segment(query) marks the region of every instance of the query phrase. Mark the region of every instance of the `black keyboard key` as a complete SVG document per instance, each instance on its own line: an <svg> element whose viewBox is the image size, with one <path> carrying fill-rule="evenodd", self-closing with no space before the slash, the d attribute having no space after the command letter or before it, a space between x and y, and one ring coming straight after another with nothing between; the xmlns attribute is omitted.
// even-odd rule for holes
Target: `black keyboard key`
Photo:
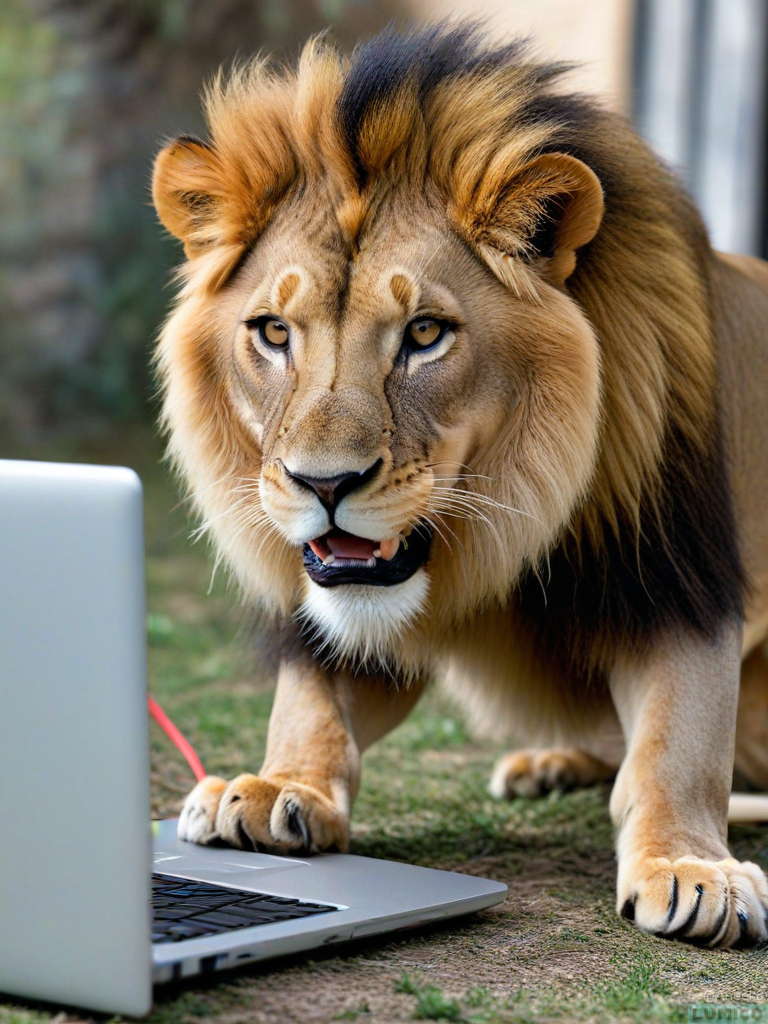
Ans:
<svg viewBox="0 0 768 1024"><path fill-rule="evenodd" d="M164 930L166 935L172 939L178 941L189 938L201 937L212 933L213 931L209 926L197 924L193 922L186 921L184 922L173 922Z"/></svg>
<svg viewBox="0 0 768 1024"><path fill-rule="evenodd" d="M206 898L208 899L193 898L175 901L173 906L188 906L202 910L208 909L213 910L225 907L231 904L239 905L240 901L231 897L223 897L219 899Z"/></svg>
<svg viewBox="0 0 768 1024"><path fill-rule="evenodd" d="M240 919L249 924L253 924L270 923L274 921L290 919L299 916L295 914L289 916L285 915L279 915L273 912L250 907L229 907L222 913L228 917ZM204 915L208 917L211 915Z"/></svg>
<svg viewBox="0 0 768 1024"><path fill-rule="evenodd" d="M153 918L154 922L181 920L190 917L199 912L193 908L167 909L161 909L153 908Z"/></svg>
<svg viewBox="0 0 768 1024"><path fill-rule="evenodd" d="M257 899L261 902L267 902L282 906L294 906L300 903L299 899L273 896L272 895L260 894Z"/></svg>
<svg viewBox="0 0 768 1024"><path fill-rule="evenodd" d="M231 914L227 914L220 912L213 912L196 916L189 922L197 926L211 926L224 929L245 927L249 924L246 919Z"/></svg>

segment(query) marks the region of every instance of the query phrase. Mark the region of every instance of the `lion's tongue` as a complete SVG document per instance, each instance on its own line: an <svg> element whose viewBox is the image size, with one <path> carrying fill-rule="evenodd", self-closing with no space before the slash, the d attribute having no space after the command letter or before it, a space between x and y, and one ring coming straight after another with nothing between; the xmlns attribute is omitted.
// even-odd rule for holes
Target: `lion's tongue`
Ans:
<svg viewBox="0 0 768 1024"><path fill-rule="evenodd" d="M368 561L374 557L374 551L377 547L377 543L366 538L359 537L340 531L334 531L324 539L331 552L335 557L342 558L358 559Z"/></svg>

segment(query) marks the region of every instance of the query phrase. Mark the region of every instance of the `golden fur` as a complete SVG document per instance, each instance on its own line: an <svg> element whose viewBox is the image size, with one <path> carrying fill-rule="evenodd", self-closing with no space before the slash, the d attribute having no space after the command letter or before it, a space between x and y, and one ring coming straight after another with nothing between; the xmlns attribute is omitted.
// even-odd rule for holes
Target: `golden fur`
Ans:
<svg viewBox="0 0 768 1024"><path fill-rule="evenodd" d="M219 553L266 615L304 624L284 652L266 762L259 776L207 781L190 794L180 834L203 843L219 834L235 845L262 844L279 849L345 847L362 749L407 714L430 674L439 669L478 725L592 749L515 755L496 770L493 786L499 795L606 778L627 751L611 807L619 829L619 907L647 930L724 945L764 936L768 886L758 868L728 860L724 831L739 678L738 650L757 651L767 633L768 536L754 478L767 479L768 421L747 426L740 412L758 386L723 344L752 349L765 382L766 348L753 321L768 313L766 273L724 263L710 249L699 217L672 176L618 117L553 88L562 69L533 64L518 45L490 51L474 28L436 29L411 37L385 35L348 60L322 40L308 43L295 71L257 61L213 82L204 99L211 141L177 139L158 155L152 189L158 214L187 251L178 303L163 332L158 353L170 450ZM382 542L429 522L435 531L429 561L403 584L320 589L304 573L301 546L330 529L324 506L294 480L370 472L376 476L337 505L335 524L354 536ZM768 673L752 668L750 700L760 705L739 763L752 782L768 785L767 761L755 753L768 734ZM419 316L441 317L452 325L436 352L402 356L403 327ZM700 798L686 781L697 769L695 748L674 752L675 720L690 716L710 760ZM291 325L290 358L259 345L250 325L267 313ZM663 754L648 747L649 714L670 734ZM752 583L741 643L747 577Z"/></svg>

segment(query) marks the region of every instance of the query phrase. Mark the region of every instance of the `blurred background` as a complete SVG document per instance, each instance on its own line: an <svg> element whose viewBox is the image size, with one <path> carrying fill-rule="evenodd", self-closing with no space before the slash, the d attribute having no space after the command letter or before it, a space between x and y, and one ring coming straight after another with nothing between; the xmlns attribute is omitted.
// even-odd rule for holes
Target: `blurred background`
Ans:
<svg viewBox="0 0 768 1024"><path fill-rule="evenodd" d="M542 55L580 62L572 77L575 87L600 94L606 103L623 112L681 174L703 209L718 248L765 254L768 236L765 165L767 0L211 0L2 0L0 7L0 438L7 451L49 444L50 439L129 431L155 417L148 353L171 297L169 273L181 250L158 226L148 199L152 158L165 136L202 130L198 107L199 85L220 63L264 49L292 58L308 34L329 26L345 47L389 22L461 16L486 17L497 35L530 34Z"/></svg>

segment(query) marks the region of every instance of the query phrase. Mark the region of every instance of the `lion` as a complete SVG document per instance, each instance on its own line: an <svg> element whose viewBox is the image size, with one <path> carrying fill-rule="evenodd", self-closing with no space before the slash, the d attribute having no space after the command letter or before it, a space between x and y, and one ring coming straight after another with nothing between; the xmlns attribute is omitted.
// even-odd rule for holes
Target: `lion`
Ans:
<svg viewBox="0 0 768 1024"><path fill-rule="evenodd" d="M185 245L178 301L161 335L157 355L169 449L218 552L270 629L280 665L264 763L258 774L203 779L187 798L178 824L181 839L283 853L346 850L362 752L404 719L432 678L441 678L476 728L532 742L498 763L490 787L501 798L616 779L609 804L617 835L617 911L647 933L724 947L767 939L768 883L760 867L731 857L726 841L733 766L754 786L768 789L768 529L768 340L768 264L713 252L699 214L678 181L620 117L563 88L564 66L539 63L521 43L491 44L479 26L462 24L383 33L345 57L323 37L309 41L294 68L258 59L215 78L204 95L209 141L184 136L167 143L156 159L152 194L161 223Z"/></svg>

